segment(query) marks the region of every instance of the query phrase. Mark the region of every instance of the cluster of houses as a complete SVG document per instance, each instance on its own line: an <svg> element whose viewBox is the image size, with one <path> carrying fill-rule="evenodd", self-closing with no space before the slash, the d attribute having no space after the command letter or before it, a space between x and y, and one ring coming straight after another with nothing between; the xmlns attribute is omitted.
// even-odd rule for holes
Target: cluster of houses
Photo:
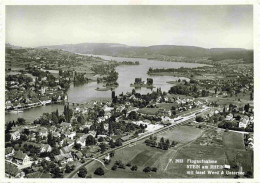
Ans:
<svg viewBox="0 0 260 183"><path fill-rule="evenodd" d="M123 114L123 110L126 110L125 115L129 115L133 110L141 115L138 107L134 107L128 99L124 104L116 104L116 107L112 105L112 101L106 102L97 102L81 105L73 105L73 110L74 114L71 120L72 123L63 122L56 126L45 127L40 125L27 125L13 126L10 132L12 142L13 141L19 140L26 130L27 141L23 142L20 148L16 152L13 147L6 147L6 166L8 167L5 171L7 177L40 176L38 169L41 161L53 161L59 165L60 169L64 169L67 164L76 164L87 158L94 156L101 151L101 147L99 146L102 142L108 148L111 138L104 134L97 135L95 130L90 130L92 123L88 121L82 122L78 132L72 124L76 124L77 116L84 115L88 115L97 111L103 110L104 114L98 117L96 121L98 123L104 122L104 130L108 131L108 123L105 122L111 117L113 112L117 112ZM171 110L165 110L162 106L154 116L161 117L161 120L152 125L150 120L146 119L142 121L132 121L126 120L126 123L130 122L139 125L146 126L145 132L155 131L159 128L163 127L162 121L170 121L172 115ZM195 99L168 98L166 95L162 101L162 96L158 96L158 98L150 104L155 104L165 103L165 101L174 101L179 108L175 109L180 111L189 109L193 107L203 106L206 102ZM38 148L39 150L38 154L43 153L53 153L53 150L58 148L52 158L48 156L44 157L33 157L26 151L21 151L25 146L30 147ZM87 141L90 136L96 139L103 137L104 141L95 143L97 145L87 145ZM35 168L34 174L24 175L22 170L28 167ZM143 100L129 93L126 97L132 101ZM133 135L126 133L121 136L121 140L124 141L129 140ZM53 138L55 145L50 146L48 140L50 133ZM115 119L116 122L120 121L122 116L120 116ZM87 133L81 133L85 128L89 129ZM80 148L76 148L76 144L80 144ZM247 119L241 118L242 122ZM229 115L227 115L227 119L229 119Z"/></svg>
<svg viewBox="0 0 260 183"><path fill-rule="evenodd" d="M19 82L15 81L10 81L9 83L5 83L9 85L6 90L6 94L5 109L8 111L22 110L22 109L35 107L52 103L53 102L57 102L61 101L66 100L67 97L64 92L60 85L55 86L53 87L43 86L39 86L40 89L36 89L35 84L35 79L33 79L33 81L27 84L29 84L29 90L24 86L25 84L19 84ZM47 79L45 76L42 80ZM58 80L54 82L59 82Z"/></svg>
<svg viewBox="0 0 260 183"><path fill-rule="evenodd" d="M241 128L246 128L249 124L253 124L254 122L254 117L252 116L248 117L250 116L244 115L240 115L241 117L239 121L238 122L238 127ZM231 113L230 113L226 116L225 120L228 121L235 121L234 115Z"/></svg>

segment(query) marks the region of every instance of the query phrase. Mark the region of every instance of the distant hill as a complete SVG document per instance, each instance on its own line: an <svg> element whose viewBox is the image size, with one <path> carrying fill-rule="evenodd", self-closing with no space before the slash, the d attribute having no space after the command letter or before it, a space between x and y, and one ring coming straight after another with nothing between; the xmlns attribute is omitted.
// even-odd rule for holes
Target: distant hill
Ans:
<svg viewBox="0 0 260 183"><path fill-rule="evenodd" d="M7 43L5 45L6 48L18 49L22 49L24 47L19 46L15 46L11 44Z"/></svg>
<svg viewBox="0 0 260 183"><path fill-rule="evenodd" d="M166 45L156 45L145 47L130 46L122 44L114 43L82 43L78 44L69 44L49 46L42 46L38 48L60 49L71 52L85 54L108 55L113 56L132 57L151 58L161 56L166 56L173 57L171 56L182 57L194 58L201 57L207 57L215 61L226 59L244 59L245 62L253 62L253 50L248 50L240 48L214 48L208 49L200 47L190 46Z"/></svg>

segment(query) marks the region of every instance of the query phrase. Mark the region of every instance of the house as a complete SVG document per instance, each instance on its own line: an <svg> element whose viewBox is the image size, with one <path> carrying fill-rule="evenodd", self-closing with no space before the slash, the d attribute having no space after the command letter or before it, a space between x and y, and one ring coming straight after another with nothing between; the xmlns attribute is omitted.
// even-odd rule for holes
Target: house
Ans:
<svg viewBox="0 0 260 183"><path fill-rule="evenodd" d="M76 154L75 152L75 159L76 157L79 161L83 156L83 155L79 150Z"/></svg>
<svg viewBox="0 0 260 183"><path fill-rule="evenodd" d="M96 136L96 131L89 131L89 133L88 134L94 137Z"/></svg>
<svg viewBox="0 0 260 183"><path fill-rule="evenodd" d="M71 123L64 122L63 121L60 125L63 130L70 129L72 128Z"/></svg>
<svg viewBox="0 0 260 183"><path fill-rule="evenodd" d="M161 117L162 123L166 125L171 124L170 121L172 119L167 116L163 116Z"/></svg>
<svg viewBox="0 0 260 183"><path fill-rule="evenodd" d="M247 116L245 116L241 118L239 124L239 128L246 128L247 126L249 121L249 117Z"/></svg>
<svg viewBox="0 0 260 183"><path fill-rule="evenodd" d="M130 139L131 137L131 135L126 135L128 136L124 136L120 138L122 141L126 141Z"/></svg>
<svg viewBox="0 0 260 183"><path fill-rule="evenodd" d="M86 145L86 138L85 137L81 137L77 139L76 142L76 143L81 145L81 147L85 147Z"/></svg>
<svg viewBox="0 0 260 183"><path fill-rule="evenodd" d="M5 157L8 158L8 157L13 156L15 151L13 147L9 147L5 148Z"/></svg>
<svg viewBox="0 0 260 183"><path fill-rule="evenodd" d="M72 139L66 138L60 141L60 146L73 146L74 145L74 141Z"/></svg>
<svg viewBox="0 0 260 183"><path fill-rule="evenodd" d="M72 140L73 140L76 135L76 132L65 131L67 132L64 133L65 137L66 137Z"/></svg>
<svg viewBox="0 0 260 183"><path fill-rule="evenodd" d="M56 131L57 127L55 126L51 126L49 129L50 132L52 133Z"/></svg>
<svg viewBox="0 0 260 183"><path fill-rule="evenodd" d="M41 154L43 152L51 152L52 151L52 147L48 144L40 144L40 150Z"/></svg>
<svg viewBox="0 0 260 183"><path fill-rule="evenodd" d="M66 146L60 149L60 154L62 155L67 154L72 152L72 147L70 146Z"/></svg>
<svg viewBox="0 0 260 183"><path fill-rule="evenodd" d="M42 103L38 100L39 99L34 98L32 99L31 99L30 103L29 101L27 105L31 107L34 106L36 106Z"/></svg>
<svg viewBox="0 0 260 183"><path fill-rule="evenodd" d="M47 139L48 133L48 132L46 128L43 128L39 130L39 136L42 138L46 137Z"/></svg>
<svg viewBox="0 0 260 183"><path fill-rule="evenodd" d="M13 158L13 162L14 162L18 165L27 166L25 165L30 165L31 163L29 156L21 151L16 151L14 154Z"/></svg>
<svg viewBox="0 0 260 183"><path fill-rule="evenodd" d="M23 176L23 174L21 170L15 165L9 162L5 161L5 176L9 178L19 178Z"/></svg>
<svg viewBox="0 0 260 183"><path fill-rule="evenodd" d="M65 154L59 155L54 156L54 158L56 162L60 162L61 164L65 164L69 162L73 161L73 159L72 155L68 153L69 154Z"/></svg>
<svg viewBox="0 0 260 183"><path fill-rule="evenodd" d="M16 132L10 133L12 141L13 140L19 140L20 139L20 135L21 135L19 131L14 131Z"/></svg>
<svg viewBox="0 0 260 183"><path fill-rule="evenodd" d="M61 136L61 134L57 132L53 132L55 133L52 133L52 136L56 138L60 138Z"/></svg>
<svg viewBox="0 0 260 183"><path fill-rule="evenodd" d="M102 149L98 146L92 145L90 146L88 146L88 152L93 154L98 152Z"/></svg>
<svg viewBox="0 0 260 183"><path fill-rule="evenodd" d="M229 121L233 121L233 114L231 113L227 115L225 119L225 120Z"/></svg>
<svg viewBox="0 0 260 183"><path fill-rule="evenodd" d="M67 162L64 156L62 155L56 155L55 157L54 155L55 162L58 162L56 163L60 162L61 164L65 164Z"/></svg>

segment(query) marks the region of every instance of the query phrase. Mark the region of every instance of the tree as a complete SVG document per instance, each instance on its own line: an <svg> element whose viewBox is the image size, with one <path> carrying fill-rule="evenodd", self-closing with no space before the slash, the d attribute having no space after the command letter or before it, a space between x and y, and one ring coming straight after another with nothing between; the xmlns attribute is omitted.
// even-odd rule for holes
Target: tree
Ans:
<svg viewBox="0 0 260 183"><path fill-rule="evenodd" d="M250 100L253 100L254 96L252 91L250 94Z"/></svg>
<svg viewBox="0 0 260 183"><path fill-rule="evenodd" d="M47 139L47 143L52 147L56 146L55 145L55 141L51 133L48 133Z"/></svg>
<svg viewBox="0 0 260 183"><path fill-rule="evenodd" d="M143 170L143 172L147 173L151 171L151 169L148 165L148 167L145 167Z"/></svg>
<svg viewBox="0 0 260 183"><path fill-rule="evenodd" d="M113 165L111 169L111 170L115 170L114 171L117 169L117 165Z"/></svg>
<svg viewBox="0 0 260 183"><path fill-rule="evenodd" d="M194 119L198 122L203 122L204 120L205 119L201 116L196 116L196 119Z"/></svg>
<svg viewBox="0 0 260 183"><path fill-rule="evenodd" d="M17 121L18 125L24 125L25 123L25 119L23 118L18 118Z"/></svg>
<svg viewBox="0 0 260 183"><path fill-rule="evenodd" d="M77 143L75 143L74 146L76 150L80 150L81 148L81 144Z"/></svg>
<svg viewBox="0 0 260 183"><path fill-rule="evenodd" d="M157 172L157 168L155 167L154 166L151 170L151 171L156 172Z"/></svg>
<svg viewBox="0 0 260 183"><path fill-rule="evenodd" d="M122 140L121 139L117 139L115 143L116 146L122 146Z"/></svg>
<svg viewBox="0 0 260 183"><path fill-rule="evenodd" d="M95 145L96 143L96 142L95 138L91 135L89 135L86 139L86 146L91 145Z"/></svg>
<svg viewBox="0 0 260 183"><path fill-rule="evenodd" d="M113 140L111 139L109 143L109 144L111 148L115 148L115 144Z"/></svg>
<svg viewBox="0 0 260 183"><path fill-rule="evenodd" d="M66 163L65 172L66 173L70 173L71 171L71 167L67 164Z"/></svg>
<svg viewBox="0 0 260 183"><path fill-rule="evenodd" d="M125 169L125 165L121 162L120 164L119 162L118 168Z"/></svg>
<svg viewBox="0 0 260 183"><path fill-rule="evenodd" d="M133 171L137 171L138 167L135 165L131 167L132 172Z"/></svg>
<svg viewBox="0 0 260 183"><path fill-rule="evenodd" d="M54 178L62 178L63 176L62 172L60 171L59 167L55 167L53 170Z"/></svg>
<svg viewBox="0 0 260 183"><path fill-rule="evenodd" d="M86 134L89 132L89 128L87 127L85 128L84 128L82 132Z"/></svg>
<svg viewBox="0 0 260 183"><path fill-rule="evenodd" d="M136 111L131 111L128 116L128 119L133 120L138 120L138 116Z"/></svg>
<svg viewBox="0 0 260 183"><path fill-rule="evenodd" d="M98 168L94 171L94 174L101 176L104 175L104 170L100 167Z"/></svg>
<svg viewBox="0 0 260 183"><path fill-rule="evenodd" d="M171 145L173 148L176 144L174 141L172 141Z"/></svg>
<svg viewBox="0 0 260 183"><path fill-rule="evenodd" d="M85 178L87 174L87 169L84 167L83 167L79 169L78 176L82 178Z"/></svg>
<svg viewBox="0 0 260 183"><path fill-rule="evenodd" d="M5 133L5 142L9 142L11 139L11 137L10 133Z"/></svg>
<svg viewBox="0 0 260 183"><path fill-rule="evenodd" d="M22 134L21 133L20 140L24 142L27 141L28 137L26 136L28 135Z"/></svg>
<svg viewBox="0 0 260 183"><path fill-rule="evenodd" d="M115 153L115 151L114 150L110 152L110 157L114 157Z"/></svg>
<svg viewBox="0 0 260 183"><path fill-rule="evenodd" d="M165 138L161 137L160 142L163 143L164 143L164 139Z"/></svg>
<svg viewBox="0 0 260 183"><path fill-rule="evenodd" d="M77 121L77 122L82 123L83 121L83 117L82 116L78 116Z"/></svg>
<svg viewBox="0 0 260 183"><path fill-rule="evenodd" d="M99 147L101 148L101 153L104 153L106 150L106 145L103 143L101 143Z"/></svg>
<svg viewBox="0 0 260 183"><path fill-rule="evenodd" d="M56 147L54 147L51 152L52 153L55 155L59 155L60 153L59 149Z"/></svg>
<svg viewBox="0 0 260 183"><path fill-rule="evenodd" d="M101 136L98 140L98 142L103 142L104 140L103 136L102 138Z"/></svg>
<svg viewBox="0 0 260 183"><path fill-rule="evenodd" d="M245 105L244 108L245 112L249 112L250 105L249 104L249 103Z"/></svg>

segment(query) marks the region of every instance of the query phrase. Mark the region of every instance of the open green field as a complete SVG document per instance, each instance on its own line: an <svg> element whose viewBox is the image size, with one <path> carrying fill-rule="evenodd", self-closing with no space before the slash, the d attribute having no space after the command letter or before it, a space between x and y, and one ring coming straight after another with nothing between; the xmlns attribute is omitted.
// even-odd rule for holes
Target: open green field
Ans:
<svg viewBox="0 0 260 183"><path fill-rule="evenodd" d="M168 167L166 173L169 175L171 175L173 171L174 173L177 177L181 176L189 178L214 178L223 177L220 175L213 175L215 176L209 175L189 175L185 173L189 170L186 166L191 163L187 163L187 159L196 160L202 160L200 159L209 160L216 160L218 165L224 165L226 156L225 157L225 152L222 147L208 146L201 146L195 142L191 144L190 145L183 148L178 152L175 158L176 159L183 159L184 163L183 164L175 163L171 163ZM198 164L201 165L209 165L207 164Z"/></svg>
<svg viewBox="0 0 260 183"><path fill-rule="evenodd" d="M245 148L245 146L243 142L243 134L230 131L229 132L225 132L223 135L223 142L225 147L225 151L228 161L232 167L233 166L238 165L242 167L244 172L251 171L252 173L253 165L253 151L251 150L246 151Z"/></svg>
<svg viewBox="0 0 260 183"><path fill-rule="evenodd" d="M172 106L175 106L176 108L176 104L172 103L160 103L155 105L160 108L162 108L167 110L171 110Z"/></svg>
<svg viewBox="0 0 260 183"><path fill-rule="evenodd" d="M115 155L112 159L109 165L106 165L109 170L104 169L106 174L101 178L150 178L148 177L156 178L160 178L162 177L169 178L173 176L168 174L163 171L167 165L169 158L171 158L176 154L177 150L180 146L197 138L202 134L203 130L190 126L180 126L168 131L164 132L157 136L157 141L159 141L160 137L164 136L165 140L167 138L171 141L173 140L179 143L175 147L168 150L162 150L158 148L146 146L144 140L130 146L128 146L123 149L116 151ZM137 165L138 169L135 173L129 169L132 167L126 167L126 169L122 169L118 168L116 171L112 171L111 168L117 160L121 160L125 165L129 162L133 165ZM92 172L92 176L96 178L100 177L93 174L96 168L103 167L99 162L96 161L91 163L91 164L87 166L88 172ZM143 170L146 166L155 167L158 169L157 172L144 173ZM180 134L185 134L185 138Z"/></svg>
<svg viewBox="0 0 260 183"><path fill-rule="evenodd" d="M158 135L157 134L157 139L160 139L162 137L165 139L169 139L171 143L171 141L175 141L179 143L186 143L191 141L197 138L202 134L203 130L192 126L179 126L171 130L167 130L167 131Z"/></svg>
<svg viewBox="0 0 260 183"><path fill-rule="evenodd" d="M222 96L216 97L204 97L204 99L206 99L210 102L216 102L220 105L234 104L235 105L240 106L244 106L244 105L249 103L252 107L254 104L254 102L250 100L250 95L248 94L242 95L244 94L239 94L236 98L235 96L231 97L220 97ZM240 100L240 101L238 100L239 98Z"/></svg>
<svg viewBox="0 0 260 183"><path fill-rule="evenodd" d="M237 171L237 169L232 166L236 163L243 167L243 171L249 171L253 172L253 152L249 150L247 152L243 145L243 139L241 134L229 131L225 132L221 129L210 128L204 129L196 128L193 126L180 126L157 135L157 142L162 135L165 139L169 138L171 142L173 140L179 142L175 147L168 150L163 150L156 148L147 146L144 144L144 140L132 145L116 151L115 156L111 160L110 164L106 166L106 170L101 163L96 161L86 167L93 178L234 178L234 175L226 176L228 175L188 175L186 172L191 169L187 169L187 159L198 160L204 159L205 160L215 160L217 165L221 165L228 164L232 167L229 171ZM129 162L133 165L138 165L138 171L131 171L131 167L125 166L125 169L117 168L116 172L110 169L114 164L116 160L121 160L125 165ZM105 171L105 175L101 176L94 175L93 173L97 167L102 167ZM157 168L157 172L144 173L143 170L146 166L155 167ZM175 163L175 159L183 159L184 163ZM206 139L209 144L202 143L200 142L205 142ZM207 164L198 164L201 165L209 165ZM236 161L234 163L234 156Z"/></svg>
<svg viewBox="0 0 260 183"><path fill-rule="evenodd" d="M138 110L138 112L143 114L154 115L158 113L159 109L160 108L142 108Z"/></svg>
<svg viewBox="0 0 260 183"><path fill-rule="evenodd" d="M230 131L229 132L225 132L223 135L223 141L226 148L239 149L243 149L244 151L245 147L244 142L244 138L242 133L238 133Z"/></svg>

